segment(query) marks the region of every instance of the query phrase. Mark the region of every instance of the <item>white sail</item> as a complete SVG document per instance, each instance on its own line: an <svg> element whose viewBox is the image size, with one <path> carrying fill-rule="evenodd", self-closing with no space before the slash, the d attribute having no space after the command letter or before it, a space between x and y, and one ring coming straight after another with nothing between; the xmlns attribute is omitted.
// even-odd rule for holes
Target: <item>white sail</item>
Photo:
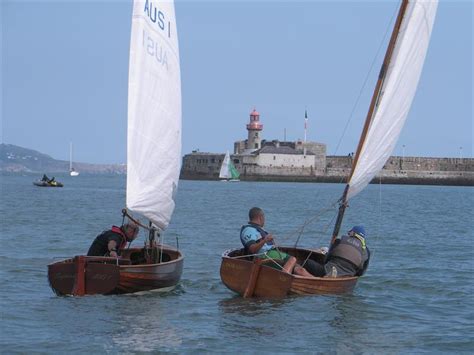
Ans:
<svg viewBox="0 0 474 355"><path fill-rule="evenodd" d="M127 171L127 195L126 200L127 208L146 217L161 229L165 229L168 225L175 206L174 199L179 177L181 157L181 84L178 40L174 6L174 1L149 1L135 0L133 6L132 28L131 35L129 71Z"/></svg>
<svg viewBox="0 0 474 355"><path fill-rule="evenodd" d="M79 172L75 171L73 167L72 160L73 162L73 144L74 143L70 142L70 162L69 166L70 176L78 176L79 174Z"/></svg>
<svg viewBox="0 0 474 355"><path fill-rule="evenodd" d="M399 137L412 103L421 73L427 50L437 9L437 1L430 0L428 1L410 1L401 24L399 35L395 45L393 55L378 100L378 104L374 110L373 119L369 128L366 139L362 147L357 165L349 182L349 187L347 199L353 197L363 189L383 167L393 150Z"/></svg>
<svg viewBox="0 0 474 355"><path fill-rule="evenodd" d="M219 178L224 179L229 179L231 178L230 165L230 155L228 151L227 151L220 170L219 177Z"/></svg>

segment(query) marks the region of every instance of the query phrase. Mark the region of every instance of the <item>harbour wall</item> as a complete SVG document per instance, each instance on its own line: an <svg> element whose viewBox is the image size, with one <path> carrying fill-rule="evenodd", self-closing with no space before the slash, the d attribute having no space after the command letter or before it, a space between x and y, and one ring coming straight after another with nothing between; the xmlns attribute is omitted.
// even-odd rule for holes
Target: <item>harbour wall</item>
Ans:
<svg viewBox="0 0 474 355"><path fill-rule="evenodd" d="M391 156L381 172L373 179L372 183L403 184L470 186L474 186L474 158L442 158L420 157L409 157ZM346 182L352 165L353 156L326 156L326 168L316 167L278 166L262 166L244 163L243 155L231 155L232 161L241 174L240 179L244 181L278 181L301 182L320 182L341 183ZM219 171L225 154L193 152L184 156L181 173L181 178L191 180L218 180Z"/></svg>

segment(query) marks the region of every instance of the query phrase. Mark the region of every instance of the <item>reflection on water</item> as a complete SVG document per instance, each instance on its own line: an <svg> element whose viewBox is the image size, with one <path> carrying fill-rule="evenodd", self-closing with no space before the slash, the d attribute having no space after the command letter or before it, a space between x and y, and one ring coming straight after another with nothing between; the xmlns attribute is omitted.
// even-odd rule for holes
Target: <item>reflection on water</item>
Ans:
<svg viewBox="0 0 474 355"><path fill-rule="evenodd" d="M327 322L331 329L329 332L337 337L339 340L336 344L336 353L352 353L355 351L365 351L376 344L384 344L386 353L398 353L402 350L398 345L407 340L401 338L399 334L389 331L385 333L383 328L374 327L373 323L378 321L384 317L384 306L376 303L370 297L366 297L359 295L356 290L355 293L341 296L332 296L330 305L332 318Z"/></svg>
<svg viewBox="0 0 474 355"><path fill-rule="evenodd" d="M136 351L141 352L177 350L182 344L182 338L178 329L169 322L172 310L165 308L160 302L160 295L149 294L151 295L143 295L144 299L140 299L137 297L123 297L125 301L129 300L131 305L125 306L115 314L112 321L116 330L112 337L113 342L108 350L111 351L118 348L127 351Z"/></svg>
<svg viewBox="0 0 474 355"><path fill-rule="evenodd" d="M240 339L247 339L251 342L255 342L264 343L260 340L262 336L267 339L271 339L280 335L282 327L285 327L288 309L291 309L291 304L295 298L291 297L280 299L271 299L243 298L238 295L218 301L219 317L219 326L224 338L230 335L235 338L237 334ZM254 348L255 352L258 349Z"/></svg>
<svg viewBox="0 0 474 355"><path fill-rule="evenodd" d="M218 302L219 310L223 313L231 314L234 313L241 315L250 317L254 317L258 316L263 313L267 313L270 309L276 309L281 306L289 303L294 299L292 297L277 299L244 298L237 295L230 298L224 299Z"/></svg>
<svg viewBox="0 0 474 355"><path fill-rule="evenodd" d="M386 216L382 222L378 241L371 232L369 239L373 256L368 272L359 282L352 295L295 297L280 299L244 299L229 291L221 282L219 272L222 251L239 244L238 234L249 207L258 204L266 210L271 231L289 231L313 212L300 209L305 201L315 201L314 210L340 192L340 186L329 184L246 183L228 185L217 182L180 182L176 210L167 233L182 235L180 246L185 256L183 279L175 290L167 294L146 293L141 295L70 297L56 297L47 283L47 264L62 255L68 256L83 253L100 230L121 221L120 209L125 199L125 179L121 177L80 176L80 180L70 179L63 191L35 190L30 177L1 177L3 219L10 222L2 225L3 247L0 253L0 312L2 316L0 347L4 353L100 353L189 352L266 353L471 353L474 346L474 320L472 225L467 223L473 216L472 188L396 186L383 186ZM375 223L380 210L371 202L380 200L379 188L371 185L353 203L345 224ZM312 226L314 231L324 230L326 222ZM230 190L234 203L228 203Z"/></svg>

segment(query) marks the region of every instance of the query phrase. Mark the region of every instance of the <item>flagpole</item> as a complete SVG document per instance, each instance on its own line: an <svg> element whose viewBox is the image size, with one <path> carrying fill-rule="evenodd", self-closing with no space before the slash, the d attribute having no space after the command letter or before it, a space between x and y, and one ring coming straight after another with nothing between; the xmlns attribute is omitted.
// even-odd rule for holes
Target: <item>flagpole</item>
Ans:
<svg viewBox="0 0 474 355"><path fill-rule="evenodd" d="M305 115L304 132L304 156L306 156L306 150L307 134L307 124L308 120L307 115L307 110L305 110Z"/></svg>

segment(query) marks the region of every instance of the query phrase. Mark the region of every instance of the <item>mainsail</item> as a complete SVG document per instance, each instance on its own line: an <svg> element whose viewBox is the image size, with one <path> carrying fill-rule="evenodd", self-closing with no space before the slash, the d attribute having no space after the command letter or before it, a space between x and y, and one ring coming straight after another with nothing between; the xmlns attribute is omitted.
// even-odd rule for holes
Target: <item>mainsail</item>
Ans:
<svg viewBox="0 0 474 355"><path fill-rule="evenodd" d="M179 177L181 156L181 88L179 50L174 5L173 1L164 1L156 2L135 0L133 6L132 28L131 35L129 72L127 171L127 195L126 200L127 208L146 217L161 229L165 229L168 225L175 206L174 199Z"/></svg>
<svg viewBox="0 0 474 355"><path fill-rule="evenodd" d="M230 155L228 151L227 151L220 169L219 178L224 179L229 179L231 178L230 165L231 164Z"/></svg>
<svg viewBox="0 0 474 355"><path fill-rule="evenodd" d="M340 229L348 200L363 190L383 167L393 150L403 127L416 91L428 47L437 8L437 0L426 1L422 0L416 1L403 0L400 9L374 92L352 167L351 174L342 197L337 218L333 232L333 239L337 237Z"/></svg>
<svg viewBox="0 0 474 355"><path fill-rule="evenodd" d="M375 102L373 113L368 119L368 128L365 139L361 139L359 155L355 157L355 163L349 183L346 201L354 196L366 187L366 186L383 167L390 156L397 142L414 98L425 58L432 30L437 8L437 1L430 0L428 1L411 1L401 5L406 7L405 13L402 19L395 44L393 48L393 52L387 68L382 68L381 75L385 74L380 90L374 98Z"/></svg>

